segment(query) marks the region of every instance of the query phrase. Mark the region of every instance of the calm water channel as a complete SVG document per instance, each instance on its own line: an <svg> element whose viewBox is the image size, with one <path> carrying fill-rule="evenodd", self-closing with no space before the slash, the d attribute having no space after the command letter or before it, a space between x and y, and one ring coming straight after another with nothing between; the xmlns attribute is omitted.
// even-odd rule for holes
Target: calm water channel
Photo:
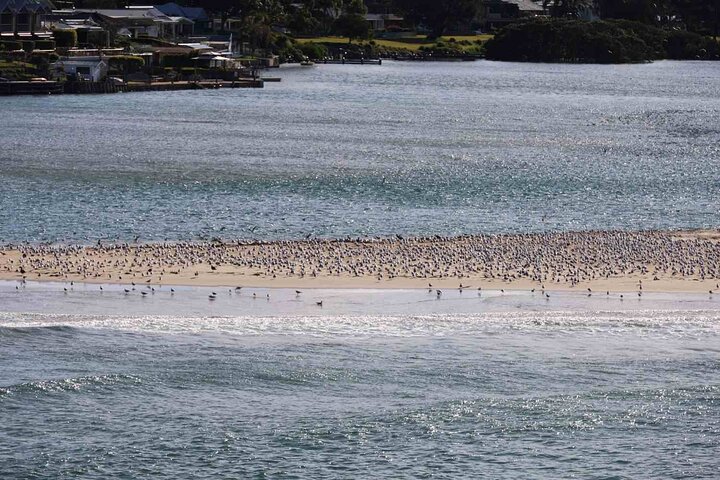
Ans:
<svg viewBox="0 0 720 480"><path fill-rule="evenodd" d="M261 90L190 91L87 96L0 98L0 240L7 241L93 242L98 239L127 239L273 238L331 237L406 234L454 234L578 229L716 227L720 222L720 66L714 63L674 62L617 66L511 64L490 62L425 64L388 62L381 66L348 66L288 67L272 73L284 79Z"/></svg>

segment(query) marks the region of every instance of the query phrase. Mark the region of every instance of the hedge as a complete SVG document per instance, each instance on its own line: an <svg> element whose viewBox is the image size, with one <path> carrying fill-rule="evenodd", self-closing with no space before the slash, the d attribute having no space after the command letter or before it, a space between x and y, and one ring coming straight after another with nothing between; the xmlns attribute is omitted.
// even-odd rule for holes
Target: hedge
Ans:
<svg viewBox="0 0 720 480"><path fill-rule="evenodd" d="M301 43L297 45L297 49L305 56L312 60L319 60L324 58L328 56L328 48L324 45L318 43L312 42L308 42L306 43Z"/></svg>
<svg viewBox="0 0 720 480"><path fill-rule="evenodd" d="M31 63L35 65L39 65L43 64L56 62L59 58L57 54L53 52L37 52L37 51L30 54L28 58L28 63Z"/></svg>
<svg viewBox="0 0 720 480"><path fill-rule="evenodd" d="M55 41L53 40L35 40L35 49L40 50L54 50L55 48Z"/></svg>
<svg viewBox="0 0 720 480"><path fill-rule="evenodd" d="M56 46L59 48L71 48L77 46L77 32L74 30L53 30L53 36L55 40Z"/></svg>
<svg viewBox="0 0 720 480"><path fill-rule="evenodd" d="M23 46L21 42L12 40L4 40L0 41L0 49L2 49L6 51L10 51L21 50Z"/></svg>
<svg viewBox="0 0 720 480"><path fill-rule="evenodd" d="M111 56L107 57L109 66L112 69L122 71L125 73L133 73L141 69L145 64L142 57L130 55L120 55L116 56Z"/></svg>

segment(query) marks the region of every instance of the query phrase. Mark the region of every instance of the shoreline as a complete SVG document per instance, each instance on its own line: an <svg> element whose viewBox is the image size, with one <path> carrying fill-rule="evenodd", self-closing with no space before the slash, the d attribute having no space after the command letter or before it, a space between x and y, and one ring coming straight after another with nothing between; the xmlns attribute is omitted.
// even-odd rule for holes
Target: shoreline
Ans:
<svg viewBox="0 0 720 480"><path fill-rule="evenodd" d="M486 290L580 292L599 294L630 292L706 293L720 289L720 230L607 232L599 231L532 234L480 235L474 236L344 240L313 240L261 242L116 244L96 246L77 246L11 245L0 248L0 280L125 285L149 285L299 289L445 289Z"/></svg>

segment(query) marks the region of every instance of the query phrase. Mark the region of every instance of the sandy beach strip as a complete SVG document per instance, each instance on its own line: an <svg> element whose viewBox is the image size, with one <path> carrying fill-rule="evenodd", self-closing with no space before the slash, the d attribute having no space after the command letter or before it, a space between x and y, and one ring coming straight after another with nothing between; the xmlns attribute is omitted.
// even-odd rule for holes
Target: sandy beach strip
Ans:
<svg viewBox="0 0 720 480"><path fill-rule="evenodd" d="M494 289L603 292L720 292L720 229L676 232L603 232L599 231L509 235L480 235L453 237L285 241L268 242L162 243L79 246L45 245L10 245L0 248L0 280L18 280L126 284L299 288L437 288Z"/></svg>

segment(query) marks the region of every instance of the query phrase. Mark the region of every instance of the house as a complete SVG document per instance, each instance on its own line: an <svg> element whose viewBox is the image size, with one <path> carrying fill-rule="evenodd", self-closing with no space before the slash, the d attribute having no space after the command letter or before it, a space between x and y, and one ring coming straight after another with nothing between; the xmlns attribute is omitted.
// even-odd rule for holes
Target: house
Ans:
<svg viewBox="0 0 720 480"><path fill-rule="evenodd" d="M524 18L528 18L540 16L545 16L547 13L540 3L529 0L482 0L481 24L483 25L483 29L487 31L495 29Z"/></svg>
<svg viewBox="0 0 720 480"><path fill-rule="evenodd" d="M182 17L193 22L195 33L200 33L212 31L212 23L210 18L204 8L198 7L184 7L172 2L160 5L156 5L155 8L171 18L178 17Z"/></svg>
<svg viewBox="0 0 720 480"><path fill-rule="evenodd" d="M66 57L56 62L53 66L57 72L61 72L80 81L87 81L98 82L107 78L108 68L108 63L100 57L82 56L84 57Z"/></svg>
<svg viewBox="0 0 720 480"><path fill-rule="evenodd" d="M0 35L12 36L29 35L31 36L40 30L44 15L51 12L54 7L50 0L0 0Z"/></svg>
<svg viewBox="0 0 720 480"><path fill-rule="evenodd" d="M110 35L108 31L97 23L97 21L90 17L82 18L64 18L48 16L43 25L51 30L74 30L77 35L77 42L80 47L96 47L105 48L110 47Z"/></svg>
<svg viewBox="0 0 720 480"><path fill-rule="evenodd" d="M374 32L381 32L386 30L388 26L400 27L405 18L391 13L385 14L369 13L365 15L366 20L369 22L371 27Z"/></svg>
<svg viewBox="0 0 720 480"><path fill-rule="evenodd" d="M197 67L217 69L234 69L238 67L235 60L224 56L217 52L210 51L201 53L192 59L197 63Z"/></svg>
<svg viewBox="0 0 720 480"><path fill-rule="evenodd" d="M133 38L143 37L160 38L174 40L183 36L192 35L194 23L185 17L170 17L154 7L131 7L123 9L83 9L53 10L53 16L62 18L80 15L92 15L103 27L116 34Z"/></svg>

